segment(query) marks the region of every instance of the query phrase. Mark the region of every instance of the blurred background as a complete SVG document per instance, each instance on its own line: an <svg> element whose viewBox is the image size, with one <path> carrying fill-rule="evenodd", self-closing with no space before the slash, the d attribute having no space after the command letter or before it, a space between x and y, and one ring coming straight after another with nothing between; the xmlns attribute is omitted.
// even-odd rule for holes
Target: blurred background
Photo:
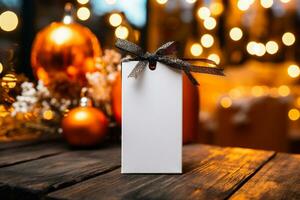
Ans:
<svg viewBox="0 0 300 200"><path fill-rule="evenodd" d="M64 9L66 3L72 3L74 7L72 14L75 21L90 29L97 37L102 49L113 48L116 37L126 39L138 44L149 51L153 51L162 44L168 41L174 40L179 42L179 56L189 58L207 58L213 60L221 67L225 68L226 77L193 74L200 83L200 87L186 86L184 101L187 105L185 109L184 122L187 128L184 137L186 142L198 142L226 146L236 146L300 153L300 91L299 84L300 69L298 65L300 58L299 38L300 26L300 0L72 0L51 0L47 1L29 0L0 0L0 73L2 80L13 79L17 78L16 74L23 74L31 81L36 81L31 64L32 45L37 33L54 21L69 21ZM2 106L2 116L6 116L8 110Z"/></svg>

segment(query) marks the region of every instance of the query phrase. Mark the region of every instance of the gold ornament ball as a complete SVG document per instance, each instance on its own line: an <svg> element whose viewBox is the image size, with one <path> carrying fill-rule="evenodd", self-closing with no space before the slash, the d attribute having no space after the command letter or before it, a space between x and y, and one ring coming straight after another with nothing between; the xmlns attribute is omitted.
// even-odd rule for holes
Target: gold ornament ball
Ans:
<svg viewBox="0 0 300 200"><path fill-rule="evenodd" d="M54 77L60 73L66 74L70 80L80 81L80 83L85 83L85 76L86 72L91 72L95 70L95 59L100 56L102 53L100 45L95 35L87 28L79 24L75 23L66 24L61 22L54 22L40 31L37 35L34 41L31 56L31 61L34 73L38 79L42 80L46 84L56 79Z"/></svg>
<svg viewBox="0 0 300 200"><path fill-rule="evenodd" d="M73 109L63 118L62 123L63 135L64 137L70 145L75 146L84 147L93 146L101 142L104 138L108 130L108 121L105 115L99 110L95 108L91 107L78 107Z"/></svg>

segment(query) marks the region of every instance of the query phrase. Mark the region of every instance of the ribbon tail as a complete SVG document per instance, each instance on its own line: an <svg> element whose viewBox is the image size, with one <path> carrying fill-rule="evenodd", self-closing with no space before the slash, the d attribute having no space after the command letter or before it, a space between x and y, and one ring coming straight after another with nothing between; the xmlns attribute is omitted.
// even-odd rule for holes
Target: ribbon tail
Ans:
<svg viewBox="0 0 300 200"><path fill-rule="evenodd" d="M142 71L146 68L148 62L146 61L139 61L134 68L130 73L128 76L128 77L132 77L137 78Z"/></svg>
<svg viewBox="0 0 300 200"><path fill-rule="evenodd" d="M225 76L224 71L224 69L222 68L213 67L199 66L195 66L191 65L190 67L190 71L192 72L203 73L210 74L214 75Z"/></svg>
<svg viewBox="0 0 300 200"><path fill-rule="evenodd" d="M144 54L144 53L143 49L134 43L130 42L129 41L117 38L115 45L117 48L123 51L132 55L139 56L143 56Z"/></svg>
<svg viewBox="0 0 300 200"><path fill-rule="evenodd" d="M185 73L189 79L192 83L194 85L199 86L199 83L198 82L193 76L190 72L191 71L185 70L184 71Z"/></svg>
<svg viewBox="0 0 300 200"><path fill-rule="evenodd" d="M155 54L160 55L168 55L175 54L177 51L176 46L176 42L172 41L166 43L165 44L158 48L155 52Z"/></svg>

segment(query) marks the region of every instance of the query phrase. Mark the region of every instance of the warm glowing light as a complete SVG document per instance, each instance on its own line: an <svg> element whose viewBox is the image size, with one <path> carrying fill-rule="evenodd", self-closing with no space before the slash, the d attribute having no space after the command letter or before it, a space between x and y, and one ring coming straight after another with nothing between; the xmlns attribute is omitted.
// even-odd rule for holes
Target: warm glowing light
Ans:
<svg viewBox="0 0 300 200"><path fill-rule="evenodd" d="M251 55L255 55L255 50L256 42L252 41L248 43L246 49L247 47L247 52Z"/></svg>
<svg viewBox="0 0 300 200"><path fill-rule="evenodd" d="M202 46L203 46L207 48L211 47L214 43L214 39L212 35L208 34L204 34L201 38L201 42Z"/></svg>
<svg viewBox="0 0 300 200"><path fill-rule="evenodd" d="M269 8L272 7L273 3L273 0L260 0L261 6L265 8Z"/></svg>
<svg viewBox="0 0 300 200"><path fill-rule="evenodd" d="M14 12L10 11L7 11L3 12L0 16L0 28L3 30L8 32L11 31L15 30L18 24L18 18L16 14Z"/></svg>
<svg viewBox="0 0 300 200"><path fill-rule="evenodd" d="M300 98L299 96L296 100L297 106L300 107Z"/></svg>
<svg viewBox="0 0 300 200"><path fill-rule="evenodd" d="M206 7L202 7L198 9L197 13L199 18L203 19L203 20L209 17L210 17L211 13L209 9Z"/></svg>
<svg viewBox="0 0 300 200"><path fill-rule="evenodd" d="M13 88L17 85L16 84L17 79L14 74L6 74L3 78L2 76L1 86L4 87Z"/></svg>
<svg viewBox="0 0 300 200"><path fill-rule="evenodd" d="M211 17L209 17L205 19L204 22L204 26L207 30L211 30L215 28L217 23L215 19Z"/></svg>
<svg viewBox="0 0 300 200"><path fill-rule="evenodd" d="M232 103L232 101L230 97L223 97L222 99L221 97L220 104L223 108L227 108L231 107Z"/></svg>
<svg viewBox="0 0 300 200"><path fill-rule="evenodd" d="M250 5L251 5L251 1L245 0L238 0L238 1L237 5L240 10L243 11L247 11L245 10L249 9Z"/></svg>
<svg viewBox="0 0 300 200"><path fill-rule="evenodd" d="M2 72L4 67L3 66L1 62L0 63L0 75Z"/></svg>
<svg viewBox="0 0 300 200"><path fill-rule="evenodd" d="M196 2L198 0L186 0L186 2L192 4Z"/></svg>
<svg viewBox="0 0 300 200"><path fill-rule="evenodd" d="M82 7L78 9L77 12L77 16L80 20L84 21L88 19L89 19L90 15L91 15L90 10L86 7Z"/></svg>
<svg viewBox="0 0 300 200"><path fill-rule="evenodd" d="M169 1L167 0L156 0L157 3L162 5L167 3Z"/></svg>
<svg viewBox="0 0 300 200"><path fill-rule="evenodd" d="M88 0L77 0L78 3L84 5L82 4L86 4L90 1Z"/></svg>
<svg viewBox="0 0 300 200"><path fill-rule="evenodd" d="M129 33L129 31L127 27L123 26L118 26L120 27L116 28L115 32L115 36L121 39L126 39L128 37Z"/></svg>
<svg viewBox="0 0 300 200"><path fill-rule="evenodd" d="M255 86L251 88L251 92L253 96L258 97L263 95L264 94L264 90L262 86Z"/></svg>
<svg viewBox="0 0 300 200"><path fill-rule="evenodd" d="M202 54L203 50L202 46L198 43L195 43L191 46L190 51L193 56L200 56Z"/></svg>
<svg viewBox="0 0 300 200"><path fill-rule="evenodd" d="M64 15L63 22L64 24L68 24L72 23L73 20L71 16L70 15L66 15L65 17Z"/></svg>
<svg viewBox="0 0 300 200"><path fill-rule="evenodd" d="M50 37L56 44L60 45L70 40L72 34L72 30L69 27L63 26L61 27L60 27L56 29L54 29L50 36Z"/></svg>
<svg viewBox="0 0 300 200"><path fill-rule="evenodd" d="M231 29L229 33L231 39L235 41L237 41L241 39L243 35L243 33L241 29L237 27L235 27Z"/></svg>
<svg viewBox="0 0 300 200"><path fill-rule="evenodd" d="M282 41L286 46L290 46L294 44L296 39L294 34L290 32L285 32L287 33L284 33L282 37Z"/></svg>
<svg viewBox="0 0 300 200"><path fill-rule="evenodd" d="M81 110L81 111L76 112L74 118L75 116L75 119L79 121L82 120L86 120L88 117L88 113L84 111Z"/></svg>
<svg viewBox="0 0 300 200"><path fill-rule="evenodd" d="M208 57L208 59L213 61L217 64L221 63L220 62L220 57L216 54L210 54Z"/></svg>
<svg viewBox="0 0 300 200"><path fill-rule="evenodd" d="M49 120L53 119L54 115L53 111L49 110L47 110L43 112L43 117L45 120Z"/></svg>
<svg viewBox="0 0 300 200"><path fill-rule="evenodd" d="M294 65L291 65L289 66L287 72L288 70L288 75L293 78L295 78L299 76L300 74L300 70L299 66L292 64Z"/></svg>
<svg viewBox="0 0 300 200"><path fill-rule="evenodd" d="M210 10L212 14L212 15L216 15L216 16L221 14L223 12L224 8L222 3L218 2L213 2L215 3L211 3L210 6Z"/></svg>
<svg viewBox="0 0 300 200"><path fill-rule="evenodd" d="M120 25L122 22L122 17L121 15L117 13L112 13L114 14L111 14L109 18L109 22L112 26L116 27Z"/></svg>
<svg viewBox="0 0 300 200"><path fill-rule="evenodd" d="M252 55L263 56L266 52L266 48L264 44L260 43L257 43L252 41L247 44L247 49L248 53Z"/></svg>
<svg viewBox="0 0 300 200"><path fill-rule="evenodd" d="M299 119L300 117L300 113L298 109L294 108L292 109L290 109L288 113L288 116L290 120L295 121Z"/></svg>
<svg viewBox="0 0 300 200"><path fill-rule="evenodd" d="M290 90L288 86L284 85L282 85L278 88L278 92L280 96L288 96L290 94Z"/></svg>
<svg viewBox="0 0 300 200"><path fill-rule="evenodd" d="M289 3L291 1L289 0L279 0L283 3Z"/></svg>
<svg viewBox="0 0 300 200"><path fill-rule="evenodd" d="M268 41L266 44L266 49L267 53L272 54L278 53L277 52L279 48L278 44L274 41Z"/></svg>

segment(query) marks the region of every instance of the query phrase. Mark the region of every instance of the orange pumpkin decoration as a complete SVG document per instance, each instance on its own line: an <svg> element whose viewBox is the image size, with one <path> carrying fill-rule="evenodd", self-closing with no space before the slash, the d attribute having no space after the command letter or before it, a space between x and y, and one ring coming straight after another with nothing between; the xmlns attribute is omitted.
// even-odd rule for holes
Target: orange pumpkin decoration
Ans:
<svg viewBox="0 0 300 200"><path fill-rule="evenodd" d="M32 50L31 59L33 70L38 79L42 80L46 84L53 80L58 73L65 73L72 80L80 81L81 83L85 83L85 76L86 72L90 72L95 70L95 58L100 56L102 52L101 51L100 45L95 35L87 28L79 24L75 23L66 24L61 22L54 22L40 31L37 35L34 41Z"/></svg>
<svg viewBox="0 0 300 200"><path fill-rule="evenodd" d="M199 129L199 97L198 88L192 84L185 74L183 76L183 144L187 143L192 142L196 140ZM119 125L121 124L121 109L122 111L121 103L122 99L121 98L121 73L120 73L117 78L112 90L112 106L114 115L116 120Z"/></svg>

